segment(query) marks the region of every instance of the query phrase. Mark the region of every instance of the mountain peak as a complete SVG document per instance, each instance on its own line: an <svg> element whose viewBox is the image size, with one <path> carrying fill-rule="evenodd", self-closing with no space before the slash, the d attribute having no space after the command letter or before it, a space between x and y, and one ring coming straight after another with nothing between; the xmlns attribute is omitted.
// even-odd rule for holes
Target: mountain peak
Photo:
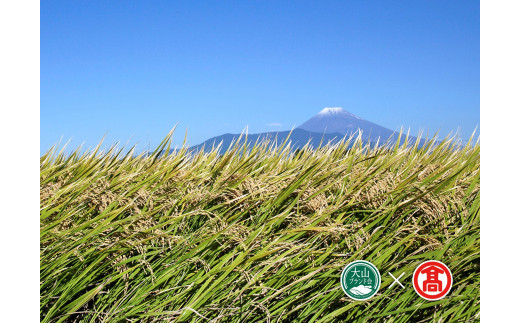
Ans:
<svg viewBox="0 0 520 323"><path fill-rule="evenodd" d="M323 117L328 116L340 116L353 118L357 119L361 119L361 118L345 110L341 107L327 107L325 108L319 112L317 116Z"/></svg>
<svg viewBox="0 0 520 323"><path fill-rule="evenodd" d="M341 107L327 107L325 108L319 112L320 114L335 113L344 112L345 110Z"/></svg>
<svg viewBox="0 0 520 323"><path fill-rule="evenodd" d="M387 138L392 135L393 131L363 119L347 111L340 107L327 107L322 110L316 115L298 127L298 128L315 133L325 133L330 134L335 133L343 135L355 133L356 131L361 130L364 136L369 136L373 138L379 137L383 138Z"/></svg>

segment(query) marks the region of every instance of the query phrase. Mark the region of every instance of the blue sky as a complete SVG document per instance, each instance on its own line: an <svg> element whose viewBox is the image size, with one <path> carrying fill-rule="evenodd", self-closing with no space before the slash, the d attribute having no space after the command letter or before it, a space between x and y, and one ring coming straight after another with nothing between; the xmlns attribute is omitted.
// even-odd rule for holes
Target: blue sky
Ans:
<svg viewBox="0 0 520 323"><path fill-rule="evenodd" d="M187 128L189 144L197 144L211 137L225 133L240 133L247 125L250 133L289 129L302 123L326 107L341 107L361 117L391 129L404 126L416 133L420 128L445 135L461 127L463 137L468 137L479 123L480 79L479 1L473 1L125 1L42 1L41 5L40 32L40 143L42 153L63 137L75 147L84 142L87 147L96 145L106 132L106 143L123 142L138 143L142 149L156 145L175 124L180 123L173 142L180 144Z"/></svg>

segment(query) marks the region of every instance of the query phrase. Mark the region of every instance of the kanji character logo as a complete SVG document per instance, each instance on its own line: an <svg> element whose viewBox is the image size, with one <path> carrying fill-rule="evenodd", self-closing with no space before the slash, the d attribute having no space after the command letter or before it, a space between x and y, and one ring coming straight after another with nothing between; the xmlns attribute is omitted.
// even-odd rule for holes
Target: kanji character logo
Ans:
<svg viewBox="0 0 520 323"><path fill-rule="evenodd" d="M446 296L451 289L453 280L451 272L446 265L439 261L430 260L419 265L414 272L413 277L413 286L418 295L427 300L439 300Z"/></svg>

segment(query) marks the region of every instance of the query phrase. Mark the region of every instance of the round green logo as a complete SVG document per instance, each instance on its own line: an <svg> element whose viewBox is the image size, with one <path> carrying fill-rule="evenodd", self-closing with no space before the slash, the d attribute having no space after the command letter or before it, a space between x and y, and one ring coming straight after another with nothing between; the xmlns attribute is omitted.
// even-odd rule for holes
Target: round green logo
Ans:
<svg viewBox="0 0 520 323"><path fill-rule="evenodd" d="M341 277L341 287L347 296L355 300L365 300L370 298L376 294L380 287L381 281L381 277L379 271L374 265L367 261L357 260L347 265L342 272Z"/></svg>

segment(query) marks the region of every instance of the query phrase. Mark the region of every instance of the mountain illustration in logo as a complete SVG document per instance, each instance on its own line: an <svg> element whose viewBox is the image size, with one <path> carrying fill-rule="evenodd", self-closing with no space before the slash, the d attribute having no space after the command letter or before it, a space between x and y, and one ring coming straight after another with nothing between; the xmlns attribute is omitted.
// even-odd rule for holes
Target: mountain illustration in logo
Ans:
<svg viewBox="0 0 520 323"><path fill-rule="evenodd" d="M353 294L356 295L366 295L372 292L372 288L369 286L359 285L359 286L351 288L349 291Z"/></svg>

